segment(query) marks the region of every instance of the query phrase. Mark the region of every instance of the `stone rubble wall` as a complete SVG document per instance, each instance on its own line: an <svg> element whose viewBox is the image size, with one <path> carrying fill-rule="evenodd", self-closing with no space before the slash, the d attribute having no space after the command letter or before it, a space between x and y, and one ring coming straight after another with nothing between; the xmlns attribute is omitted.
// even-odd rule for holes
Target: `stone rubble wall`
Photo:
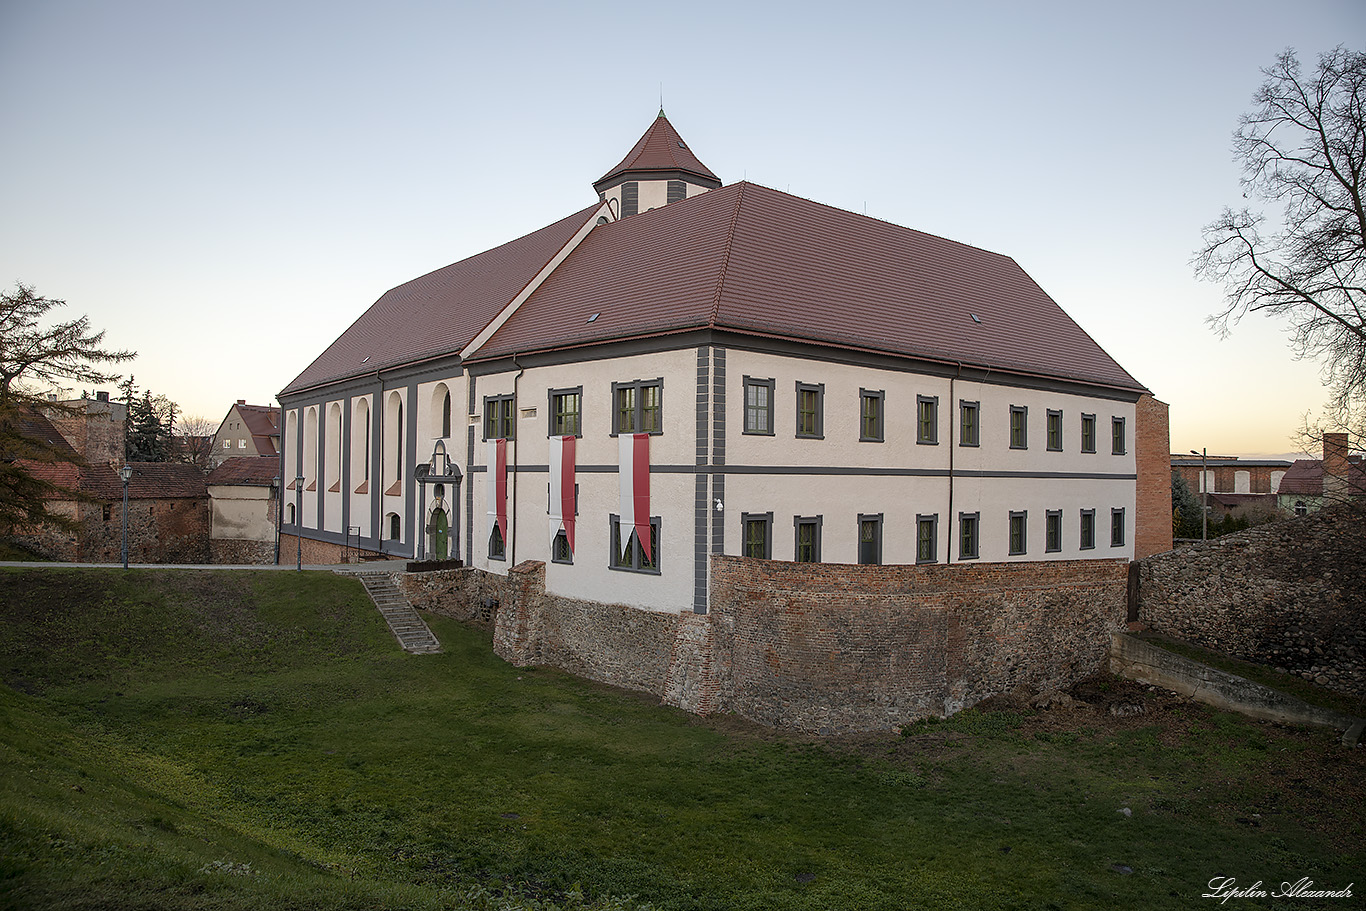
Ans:
<svg viewBox="0 0 1366 911"><path fill-rule="evenodd" d="M1142 560L1139 572L1139 620L1155 631L1294 674L1342 693L1366 697L1366 509L1339 507L1186 546Z"/></svg>
<svg viewBox="0 0 1366 911"><path fill-rule="evenodd" d="M549 665L600 682L658 696L665 703L697 713L730 712L769 726L827 735L888 729L931 715L946 715L1020 685L1060 690L1106 667L1111 633L1125 627L1127 564L1119 560L937 566L866 566L792 563L713 555L709 614L655 612L546 594L543 564L528 560L501 577L470 568L400 576L400 583L414 605L468 621L492 622L494 652L515 665Z"/></svg>

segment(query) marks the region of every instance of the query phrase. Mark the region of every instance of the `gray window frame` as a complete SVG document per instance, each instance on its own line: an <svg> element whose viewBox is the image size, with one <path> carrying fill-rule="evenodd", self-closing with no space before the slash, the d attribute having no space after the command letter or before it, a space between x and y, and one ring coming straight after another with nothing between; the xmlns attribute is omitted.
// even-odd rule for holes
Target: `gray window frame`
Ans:
<svg viewBox="0 0 1366 911"><path fill-rule="evenodd" d="M1007 551L1009 556L1028 555L1028 527L1027 520L1028 510L1022 511L1009 511ZM1014 538L1014 526L1017 519L1020 524L1020 547L1016 550Z"/></svg>
<svg viewBox="0 0 1366 911"><path fill-rule="evenodd" d="M885 390L875 390L860 388L859 393L859 411L858 416L860 434L859 438L860 442L885 442ZM868 402L875 402L876 416L876 434L868 434L865 410Z"/></svg>
<svg viewBox="0 0 1366 911"><path fill-rule="evenodd" d="M822 514L811 517L794 516L794 562L821 562L821 543L823 519ZM810 561L802 561L800 557L801 539L800 541L801 529L805 525L809 525L814 529L813 542L814 559Z"/></svg>
<svg viewBox="0 0 1366 911"><path fill-rule="evenodd" d="M917 395L916 418L916 441L918 445L938 445L938 412L939 396ZM929 434L925 434L926 426L921 412L923 408L928 405L930 409Z"/></svg>
<svg viewBox="0 0 1366 911"><path fill-rule="evenodd" d="M1048 409L1046 413L1046 451L1059 452L1064 451L1064 415L1062 410Z"/></svg>
<svg viewBox="0 0 1366 911"><path fill-rule="evenodd" d="M760 435L775 436L774 417L774 403L776 384L776 378L761 379L745 375L743 379L742 391L743 427L742 433L748 435ZM762 387L767 389L767 404L763 406L750 406L748 392L751 387L757 388ZM757 414L762 410L765 414L766 430L755 429L751 427L751 414Z"/></svg>
<svg viewBox="0 0 1366 911"><path fill-rule="evenodd" d="M583 435L583 386L576 387L552 388L547 391L548 413L547 429L548 437L573 436L581 439ZM557 407L557 399L570 395L577 396L578 402L577 421L577 430L571 434L562 432L557 434L555 426L561 415Z"/></svg>
<svg viewBox="0 0 1366 911"><path fill-rule="evenodd" d="M1010 415L1008 429L1009 449L1028 450L1028 406L1009 405L1009 411ZM1015 422L1016 414L1020 415L1020 442L1016 443Z"/></svg>
<svg viewBox="0 0 1366 911"><path fill-rule="evenodd" d="M939 514L916 514L915 560L916 564L926 564L937 563L938 524ZM930 526L929 551L929 557L923 557L921 551L921 533L925 525Z"/></svg>
<svg viewBox="0 0 1366 911"><path fill-rule="evenodd" d="M1111 547L1122 547L1126 545L1125 508L1111 508Z"/></svg>
<svg viewBox="0 0 1366 911"><path fill-rule="evenodd" d="M824 394L825 388L824 384L813 384L796 381L795 428L795 436L799 439L824 439L823 412ZM814 432L804 433L801 427L801 414L802 394L809 391L815 394Z"/></svg>
<svg viewBox="0 0 1366 911"><path fill-rule="evenodd" d="M772 559L773 527L774 512L752 513L742 512L740 524L740 540L742 556L753 557L747 552L748 546L748 527L751 522L761 522L764 526L764 552L760 559Z"/></svg>
<svg viewBox="0 0 1366 911"><path fill-rule="evenodd" d="M959 512L959 530L958 534L959 554L959 560L965 560L978 559L980 555L980 512ZM970 520L972 524L971 552L966 551L963 545L965 537L964 533L966 529L965 525Z"/></svg>
<svg viewBox="0 0 1366 911"><path fill-rule="evenodd" d="M856 527L856 558L859 565L883 565L883 529L884 513L876 514L858 514L858 519ZM874 544L876 552L875 563L864 563L862 556L862 548L861 531L865 522L875 522L876 534Z"/></svg>
<svg viewBox="0 0 1366 911"><path fill-rule="evenodd" d="M649 380L635 380L628 382L613 382L611 386L611 421L612 431L610 436L616 437L623 433L648 433L652 435L662 435L664 426L663 415L663 377ZM644 407L642 391L647 387L657 387L659 391L659 416L658 429L646 431L637 429L623 430L620 426L620 409L618 405L618 393L623 390L634 390L633 418L634 424L638 427L643 424Z"/></svg>
<svg viewBox="0 0 1366 911"><path fill-rule="evenodd" d="M1127 452L1127 437L1126 418L1121 416L1112 416L1112 455L1125 455ZM1118 431L1118 436L1116 439L1116 431Z"/></svg>
<svg viewBox="0 0 1366 911"><path fill-rule="evenodd" d="M1082 509L1080 513L1079 528L1079 550L1095 550L1095 509ZM1090 519L1088 535L1087 519Z"/></svg>
<svg viewBox="0 0 1366 911"><path fill-rule="evenodd" d="M1081 413L1081 453L1092 454L1097 453L1096 440L1096 415L1092 413ZM1088 441L1088 426L1089 428L1089 444Z"/></svg>
<svg viewBox="0 0 1366 911"><path fill-rule="evenodd" d="M1061 552L1063 535L1062 524L1062 510L1046 510L1045 540L1045 553L1054 553Z"/></svg>
<svg viewBox="0 0 1366 911"><path fill-rule="evenodd" d="M960 399L959 404L960 413L959 428L960 432L959 443L960 447L980 447L981 417L980 400L969 401ZM971 409L973 418L972 427L973 433L971 441L967 438L964 417L967 409Z"/></svg>
<svg viewBox="0 0 1366 911"><path fill-rule="evenodd" d="M515 440L516 422L516 412L514 396L511 394L483 396L484 416L483 425L485 442L491 440L502 439ZM508 435L488 435L496 422L506 424ZM495 418L491 413L490 409L491 405L506 405L505 413L500 415Z"/></svg>
<svg viewBox="0 0 1366 911"><path fill-rule="evenodd" d="M616 558L619 551L617 543L620 538L620 515L610 513L608 533L608 570L661 576L662 522L659 516L650 516L650 523L656 546L653 552L654 566L642 566L643 554L638 544L632 545L632 554L633 566L616 565Z"/></svg>

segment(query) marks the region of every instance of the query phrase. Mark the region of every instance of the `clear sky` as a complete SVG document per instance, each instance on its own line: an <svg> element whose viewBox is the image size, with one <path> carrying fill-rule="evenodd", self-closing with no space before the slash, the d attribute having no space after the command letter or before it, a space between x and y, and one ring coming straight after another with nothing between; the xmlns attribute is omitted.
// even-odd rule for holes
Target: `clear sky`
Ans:
<svg viewBox="0 0 1366 911"><path fill-rule="evenodd" d="M1307 69L1334 44L1366 45L1366 5L1361 0L879 3L524 3L79 0L0 0L0 284L30 283L108 330L108 343L140 352L130 368L141 386L177 399L187 413L219 420L237 398L264 405L388 288L541 227L595 201L591 183L618 161L650 124L662 95L670 120L723 182L744 179L1013 256L1108 352L1171 407L1172 447L1230 454L1286 454L1302 415L1325 400L1317 364L1294 361L1282 326L1254 314L1221 341L1203 321L1221 303L1220 287L1196 281L1189 263L1205 223L1242 198L1229 137L1277 52L1293 46Z"/></svg>

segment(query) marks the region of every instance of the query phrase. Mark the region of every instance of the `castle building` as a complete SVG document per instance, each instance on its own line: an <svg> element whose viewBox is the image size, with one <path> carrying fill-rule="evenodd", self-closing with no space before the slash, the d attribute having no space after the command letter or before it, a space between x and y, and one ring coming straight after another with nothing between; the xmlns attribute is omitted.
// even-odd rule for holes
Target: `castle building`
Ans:
<svg viewBox="0 0 1366 911"><path fill-rule="evenodd" d="M337 560L345 547L410 559L454 559L499 574L525 559L545 562L547 591L658 611L706 611L709 554L846 563L937 563L1112 558L1171 547L1166 408L1104 351L1011 258L743 181L723 186L661 112L627 156L594 184L598 201L539 230L400 285L384 295L281 391L285 536L301 535L310 561Z"/></svg>

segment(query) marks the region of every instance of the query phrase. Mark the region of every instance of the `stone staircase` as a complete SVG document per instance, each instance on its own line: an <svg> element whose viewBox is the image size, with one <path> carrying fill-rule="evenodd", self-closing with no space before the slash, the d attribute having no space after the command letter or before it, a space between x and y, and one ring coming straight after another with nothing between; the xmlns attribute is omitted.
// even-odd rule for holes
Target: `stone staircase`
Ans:
<svg viewBox="0 0 1366 911"><path fill-rule="evenodd" d="M353 572L349 573L359 578L401 646L406 651L413 654L435 654L441 651L440 643L394 582L392 575L387 572Z"/></svg>

